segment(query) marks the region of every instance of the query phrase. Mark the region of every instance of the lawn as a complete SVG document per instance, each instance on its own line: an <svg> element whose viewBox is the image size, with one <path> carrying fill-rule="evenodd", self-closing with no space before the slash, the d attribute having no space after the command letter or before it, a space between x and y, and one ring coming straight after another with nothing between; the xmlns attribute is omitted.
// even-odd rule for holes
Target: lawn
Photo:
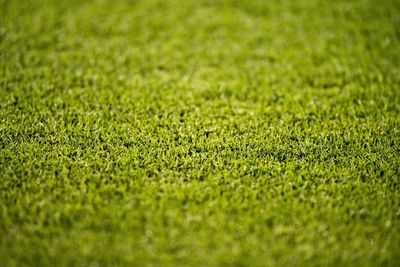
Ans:
<svg viewBox="0 0 400 267"><path fill-rule="evenodd" d="M396 0L283 1L243 0L92 0L0 0L0 266L272 266L400 266L400 2Z"/></svg>

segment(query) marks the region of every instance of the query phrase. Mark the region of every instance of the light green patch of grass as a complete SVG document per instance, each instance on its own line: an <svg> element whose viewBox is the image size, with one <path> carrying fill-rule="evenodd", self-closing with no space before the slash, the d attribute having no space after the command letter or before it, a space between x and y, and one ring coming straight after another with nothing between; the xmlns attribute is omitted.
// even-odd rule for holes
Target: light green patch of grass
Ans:
<svg viewBox="0 0 400 267"><path fill-rule="evenodd" d="M0 0L0 266L400 266L400 3L394 0L320 1L205 0L193 1L164 0L160 1L100 1Z"/></svg>

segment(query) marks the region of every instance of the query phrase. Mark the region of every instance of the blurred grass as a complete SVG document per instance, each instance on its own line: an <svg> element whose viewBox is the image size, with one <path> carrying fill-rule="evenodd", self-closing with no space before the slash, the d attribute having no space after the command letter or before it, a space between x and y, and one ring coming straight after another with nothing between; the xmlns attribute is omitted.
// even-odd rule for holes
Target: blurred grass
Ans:
<svg viewBox="0 0 400 267"><path fill-rule="evenodd" d="M90 1L0 0L0 266L368 266L398 266L400 262L400 129L400 45L400 5L398 1L242 1L236 0L166 1Z"/></svg>

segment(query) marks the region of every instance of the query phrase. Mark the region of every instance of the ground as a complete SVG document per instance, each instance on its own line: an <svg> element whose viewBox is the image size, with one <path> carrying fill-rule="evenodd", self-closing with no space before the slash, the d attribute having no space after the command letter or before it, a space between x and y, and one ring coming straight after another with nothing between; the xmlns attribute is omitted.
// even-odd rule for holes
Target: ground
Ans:
<svg viewBox="0 0 400 267"><path fill-rule="evenodd" d="M340 266L400 266L400 2L395 0L316 1L204 0L92 1L0 0L0 266Z"/></svg>

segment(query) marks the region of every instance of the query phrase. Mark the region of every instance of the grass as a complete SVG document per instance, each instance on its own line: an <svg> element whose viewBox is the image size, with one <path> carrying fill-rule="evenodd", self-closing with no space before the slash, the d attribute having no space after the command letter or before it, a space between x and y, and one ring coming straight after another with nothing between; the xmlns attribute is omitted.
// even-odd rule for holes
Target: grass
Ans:
<svg viewBox="0 0 400 267"><path fill-rule="evenodd" d="M92 1L0 0L0 266L362 266L400 266L400 3L394 0L313 1L210 0L188 1L169 0L157 1Z"/></svg>

